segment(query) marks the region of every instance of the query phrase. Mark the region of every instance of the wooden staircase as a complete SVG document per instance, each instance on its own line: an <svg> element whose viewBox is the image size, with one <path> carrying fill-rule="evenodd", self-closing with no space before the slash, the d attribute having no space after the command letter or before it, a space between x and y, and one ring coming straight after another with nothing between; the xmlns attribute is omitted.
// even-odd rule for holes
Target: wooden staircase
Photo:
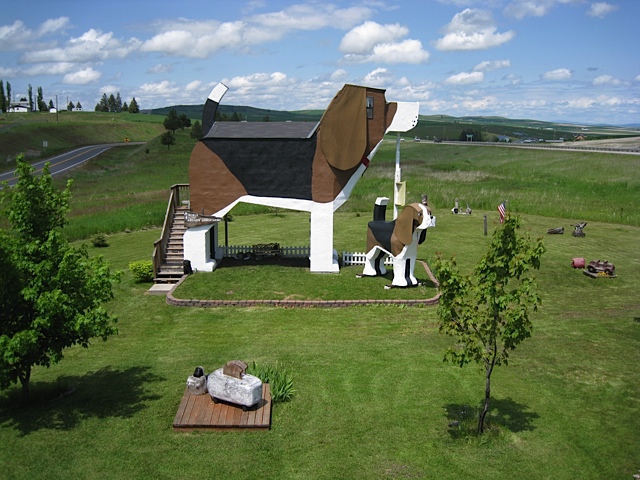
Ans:
<svg viewBox="0 0 640 480"><path fill-rule="evenodd" d="M189 210L188 207L178 207L175 211L172 219L169 236L165 252L165 259L156 275L155 283L175 283L183 276L184 272L184 263L183 265L184 253L183 236L186 229L184 218L184 213Z"/></svg>
<svg viewBox="0 0 640 480"><path fill-rule="evenodd" d="M154 245L153 261L154 269L154 283L176 283L184 275L184 250L183 237L186 230L185 219L185 212L189 212L189 207L181 201L188 197L189 188L188 185L173 185L172 190L162 232L162 236Z"/></svg>

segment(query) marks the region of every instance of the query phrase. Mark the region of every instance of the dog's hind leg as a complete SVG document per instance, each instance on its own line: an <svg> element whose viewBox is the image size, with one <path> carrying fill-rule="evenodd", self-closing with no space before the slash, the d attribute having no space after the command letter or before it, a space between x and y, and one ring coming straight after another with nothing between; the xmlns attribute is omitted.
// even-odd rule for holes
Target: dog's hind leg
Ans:
<svg viewBox="0 0 640 480"><path fill-rule="evenodd" d="M388 253L377 247L375 247L367 253L366 256L365 264L362 275L365 276L380 276L386 274L386 269L384 265L384 261L388 254Z"/></svg>

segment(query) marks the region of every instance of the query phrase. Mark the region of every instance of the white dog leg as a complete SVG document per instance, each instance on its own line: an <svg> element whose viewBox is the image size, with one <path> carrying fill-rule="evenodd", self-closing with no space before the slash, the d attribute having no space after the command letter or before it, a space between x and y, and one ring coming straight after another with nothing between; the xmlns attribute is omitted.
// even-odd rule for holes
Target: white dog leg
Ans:
<svg viewBox="0 0 640 480"><path fill-rule="evenodd" d="M333 249L333 208L331 203L321 204L315 203L311 209L310 233L310 272L333 273L339 272L339 265Z"/></svg>
<svg viewBox="0 0 640 480"><path fill-rule="evenodd" d="M367 276L377 276L386 274L386 269L384 265L384 261L388 254L383 250L377 247L375 247L366 254L366 259L365 264L362 275Z"/></svg>

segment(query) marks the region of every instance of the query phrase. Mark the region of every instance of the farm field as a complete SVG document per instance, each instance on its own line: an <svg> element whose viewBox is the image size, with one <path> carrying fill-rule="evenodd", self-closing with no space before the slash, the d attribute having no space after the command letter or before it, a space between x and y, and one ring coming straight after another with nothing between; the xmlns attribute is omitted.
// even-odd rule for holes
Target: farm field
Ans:
<svg viewBox="0 0 640 480"><path fill-rule="evenodd" d="M213 309L169 307L162 296L145 295L150 284L136 283L127 268L130 261L150 258L153 241L158 238L170 185L189 182L186 171L192 140L184 133L169 151L154 138L145 147L110 153L69 175L75 178L69 237L84 243L96 232L108 233L109 248L89 248L126 273L108 308L119 316L119 334L105 342L95 340L89 349L71 348L59 364L32 372L33 406L21 407L18 386L0 393L0 463L7 478L177 478L212 475L216 478L382 478L574 479L631 478L640 468L638 432L640 428L640 304L637 293L640 276L640 215L633 209L640 192L638 157L595 153L527 151L405 142L402 148L403 175L411 202L426 192L438 221L417 256L431 264L437 253L456 258L463 271L470 271L484 252L498 223L497 203L507 199L509 211L522 215L524 229L534 237L543 236L547 250L537 275L542 306L532 317L535 332L512 354L510 364L493 373L490 430L483 438L472 434L485 382L477 368L442 363L443 352L454 341L438 333L436 307L361 306L343 309L221 308ZM199 364L208 372L235 358L260 363L280 363L294 376L295 397L274 407L270 432L175 432L170 428L188 377ZM361 251L366 243L366 225L376 196L391 195L395 145L391 140L383 146L347 204L337 212L334 230L336 250ZM277 242L296 245L308 242L308 216L299 213L240 207L229 225L230 244ZM217 273L201 274L213 298L235 289L248 299L265 290L282 292L286 271L241 267L219 284ZM609 260L616 265L617 279L591 279L570 266L573 257ZM285 294L316 296L317 275L295 271L299 290ZM474 209L471 216L450 214L455 198ZM587 221L584 238L571 237L572 223ZM328 275L321 282L360 282L368 280ZM370 290L376 298L394 293L375 285ZM546 235L547 228L565 227L565 235ZM483 215L487 216L489 235L483 233Z"/></svg>

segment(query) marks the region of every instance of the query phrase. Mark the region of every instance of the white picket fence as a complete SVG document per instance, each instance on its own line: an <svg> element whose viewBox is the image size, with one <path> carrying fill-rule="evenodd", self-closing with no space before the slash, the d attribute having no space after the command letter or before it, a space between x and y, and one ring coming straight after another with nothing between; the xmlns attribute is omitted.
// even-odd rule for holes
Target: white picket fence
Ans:
<svg viewBox="0 0 640 480"><path fill-rule="evenodd" d="M364 265L366 262L366 252L350 252L342 251L342 262L344 266L355 265ZM392 260L388 255L384 261L384 266L392 266L393 264Z"/></svg>
<svg viewBox="0 0 640 480"><path fill-rule="evenodd" d="M281 246L279 249L279 254L285 258L308 258L310 254L310 250L308 246ZM225 257L232 257L241 254L254 253L256 250L256 246L246 245L230 245L228 246L222 246Z"/></svg>

